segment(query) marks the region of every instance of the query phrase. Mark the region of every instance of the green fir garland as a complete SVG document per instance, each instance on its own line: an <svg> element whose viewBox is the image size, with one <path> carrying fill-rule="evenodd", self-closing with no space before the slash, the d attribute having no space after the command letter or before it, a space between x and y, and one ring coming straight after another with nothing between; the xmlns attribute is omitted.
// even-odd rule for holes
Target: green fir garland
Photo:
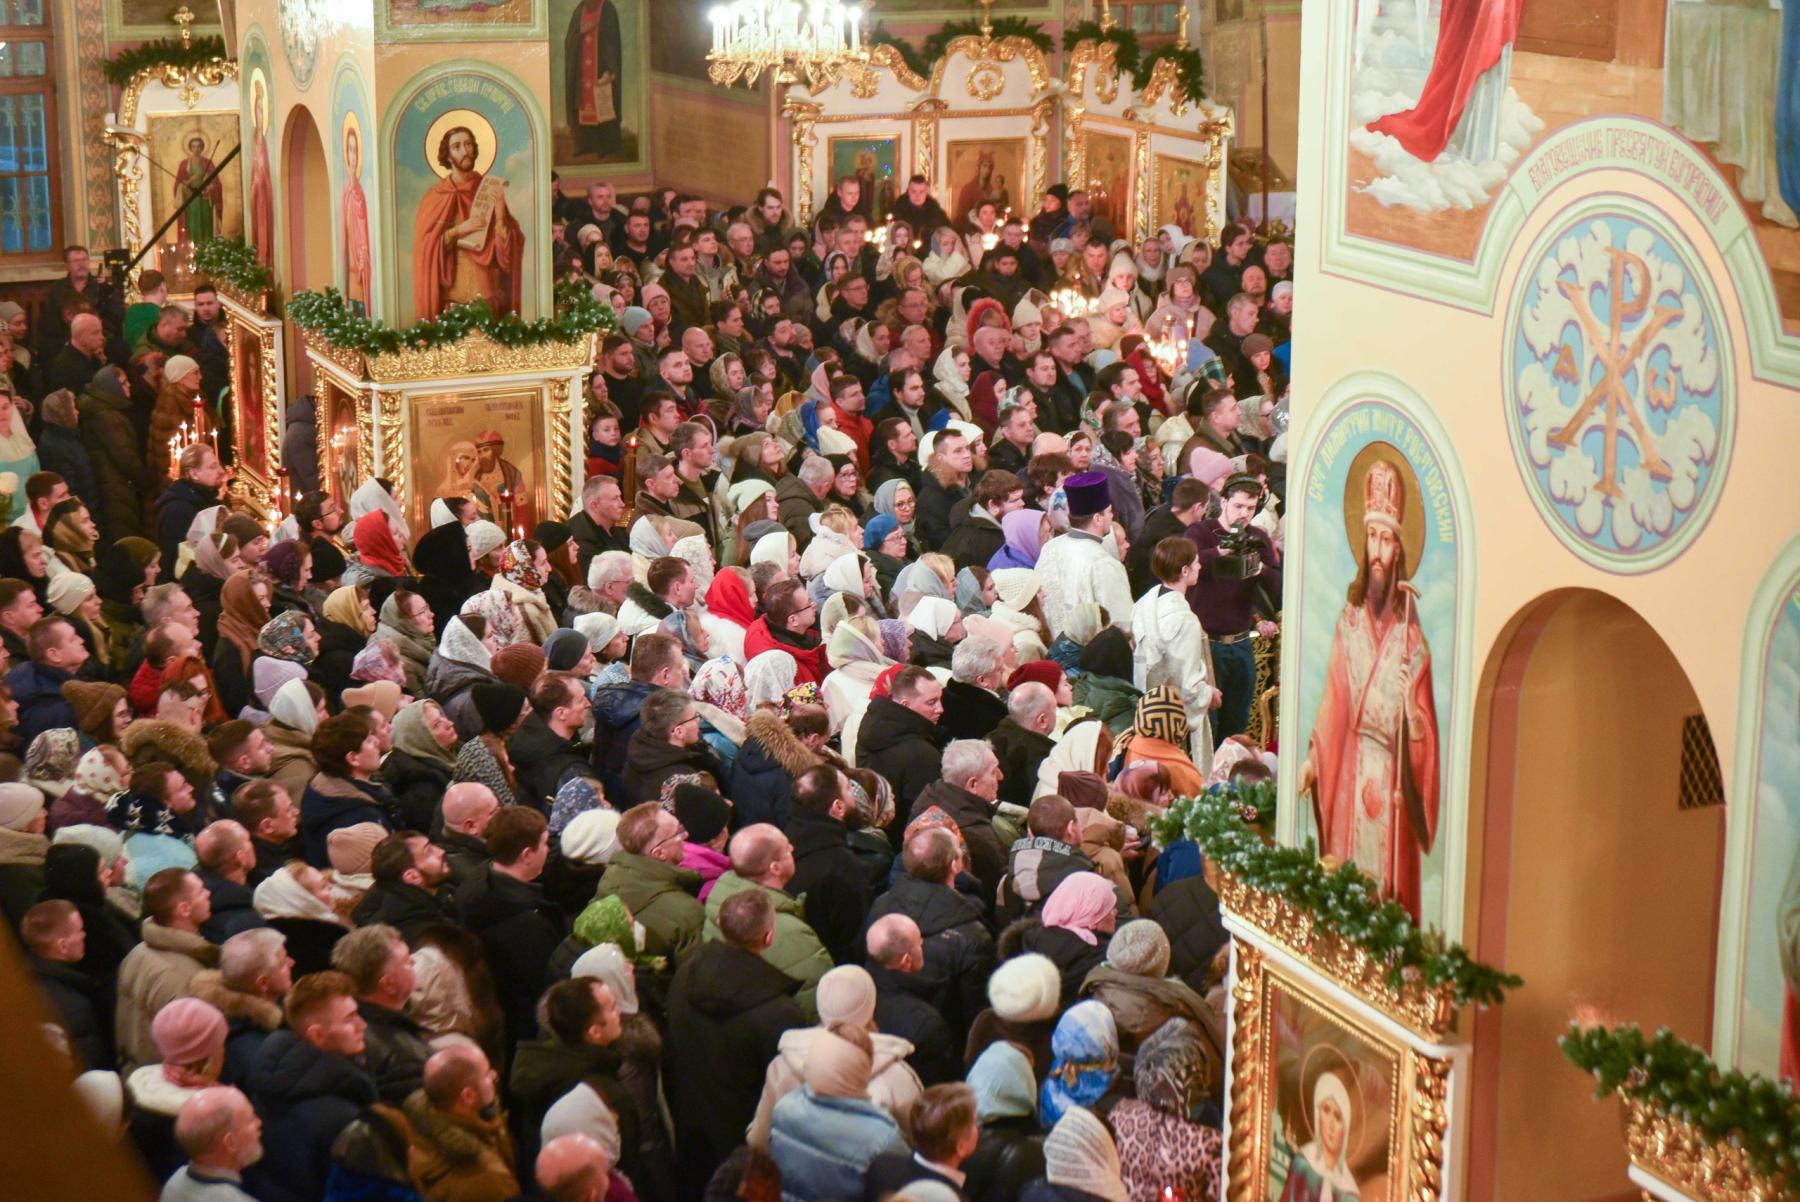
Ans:
<svg viewBox="0 0 1800 1202"><path fill-rule="evenodd" d="M557 287L555 316L528 322L513 313L496 316L483 298L451 306L437 317L422 320L404 329L395 329L356 313L335 288L299 292L287 301L286 313L295 324L334 345L373 358L406 350L429 349L455 343L478 332L497 344L511 348L528 347L575 340L597 331L609 333L618 327L613 310L594 298L589 287L567 281Z"/></svg>
<svg viewBox="0 0 1800 1202"><path fill-rule="evenodd" d="M1446 945L1441 931L1420 929L1399 903L1381 900L1377 884L1353 865L1324 868L1310 839L1303 848L1272 846L1254 828L1273 820L1273 786L1265 782L1257 786L1215 785L1199 796L1181 798L1150 822L1159 847L1183 838L1194 840L1212 863L1253 889L1278 896L1313 915L1316 928L1354 944L1388 967L1388 982L1397 990L1413 975L1431 988L1448 985L1457 1006L1473 1002L1486 1006L1503 1002L1507 991L1522 986L1521 978L1475 961L1461 945Z"/></svg>
<svg viewBox="0 0 1800 1202"><path fill-rule="evenodd" d="M1136 78L1141 54L1140 43L1135 33L1122 25L1115 25L1109 30L1103 30L1097 21L1087 20L1066 28L1063 35L1063 49L1067 52L1073 51L1082 41L1111 42L1116 48L1114 62L1122 74Z"/></svg>
<svg viewBox="0 0 1800 1202"><path fill-rule="evenodd" d="M944 24L940 29L926 38L923 47L923 59L934 66L946 54L950 43L958 37L981 35L981 24L979 20L969 19ZM1028 40L1046 55L1054 51L1054 40L1034 23L1024 18L1013 16L995 19L992 24L992 37L997 40L1009 37L1016 37Z"/></svg>
<svg viewBox="0 0 1800 1202"><path fill-rule="evenodd" d="M1148 84L1157 62L1166 59L1174 60L1177 80L1189 102L1197 102L1205 98L1203 60L1198 50L1191 47L1181 48L1173 44L1167 44L1158 48L1139 62L1133 76L1135 87L1140 91Z"/></svg>
<svg viewBox="0 0 1800 1202"><path fill-rule="evenodd" d="M273 282L270 270L257 261L255 250L241 239L228 239L213 237L194 244L193 255L196 269L215 282L222 281L244 294L255 294L268 290Z"/></svg>
<svg viewBox="0 0 1800 1202"><path fill-rule="evenodd" d="M927 78L930 74L933 65L923 57L915 46L889 32L883 24L877 23L869 39L871 45L889 45L894 47L908 69L916 75Z"/></svg>
<svg viewBox="0 0 1800 1202"><path fill-rule="evenodd" d="M1790 1086L1759 1076L1723 1069L1699 1048L1684 1041L1665 1028L1647 1038L1636 1024L1610 1029L1572 1027L1558 1042L1571 1064L1597 1078L1596 1097L1604 1098L1616 1092L1637 1102L1650 1104L1695 1127L1709 1139L1741 1148L1759 1174L1789 1182L1800 1181L1800 1099Z"/></svg>
<svg viewBox="0 0 1800 1202"><path fill-rule="evenodd" d="M103 74L109 84L124 87L140 70L173 67L191 70L215 61L229 58L222 36L211 35L193 38L190 45L184 47L179 38L165 38L146 42L121 52L103 62Z"/></svg>

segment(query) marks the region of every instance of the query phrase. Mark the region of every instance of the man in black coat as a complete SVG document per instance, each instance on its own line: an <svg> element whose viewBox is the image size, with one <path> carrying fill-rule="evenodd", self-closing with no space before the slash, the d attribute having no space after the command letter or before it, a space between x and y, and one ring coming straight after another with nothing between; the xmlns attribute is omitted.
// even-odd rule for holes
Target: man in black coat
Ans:
<svg viewBox="0 0 1800 1202"><path fill-rule="evenodd" d="M181 452L177 465L180 475L157 500L156 542L161 552L162 577L173 580L178 552L194 519L201 510L217 506L220 502L218 489L224 478L224 471L216 454L205 443L197 443Z"/></svg>
<svg viewBox="0 0 1800 1202"><path fill-rule="evenodd" d="M1206 485L1191 476L1183 476L1177 482L1170 501L1147 512L1137 538L1131 544L1125 560L1133 597L1140 597L1159 583L1151 570L1150 561L1157 544L1164 538L1183 536L1188 528L1203 519L1211 493Z"/></svg>
<svg viewBox="0 0 1800 1202"><path fill-rule="evenodd" d="M783 1033L807 1025L795 995L801 984L761 958L774 938L775 909L761 889L749 889L732 896L722 905L717 919L721 940L704 942L676 971L669 999L669 1027L681 1035L665 1043L665 1082L686 1193L696 1198L717 1167L741 1144L760 1100L766 1068L776 1056Z"/></svg>
<svg viewBox="0 0 1800 1202"><path fill-rule="evenodd" d="M848 778L834 765L821 765L808 770L796 780L785 829L794 850L795 870L785 889L792 896L804 899L805 916L837 964L853 964L860 960L859 938L871 903L869 881L849 843L849 827L845 819L856 811Z"/></svg>
<svg viewBox="0 0 1800 1202"><path fill-rule="evenodd" d="M1007 925L1024 916L1035 915L1055 888L1071 873L1097 871L1094 862L1080 848L1080 828L1073 805L1063 797L1051 794L1034 799L1027 816L1027 834L1010 849L1007 876L997 896L996 921ZM1132 901L1115 885L1118 923L1123 923L1136 914Z"/></svg>
<svg viewBox="0 0 1800 1202"><path fill-rule="evenodd" d="M466 781L453 784L445 793L439 811L443 829L437 840L444 849L446 866L449 876L447 888L453 896L472 880L485 875L492 858L485 839L486 826L500 808L498 800L490 788L478 782Z"/></svg>
<svg viewBox="0 0 1800 1202"><path fill-rule="evenodd" d="M907 814L908 825L931 808L940 809L956 823L970 859L965 869L978 880L982 898L992 897L1006 866L1006 848L991 823L1000 783L1000 766L992 746L983 740L959 739L947 745L942 762L943 777L922 791Z"/></svg>
<svg viewBox="0 0 1800 1202"><path fill-rule="evenodd" d="M113 1066L111 1000L103 983L77 967L85 954L86 934L82 918L73 902L58 899L39 902L24 913L20 931L31 973L69 1039L71 1047L87 1069L105 1069Z"/></svg>
<svg viewBox="0 0 1800 1202"><path fill-rule="evenodd" d="M581 1083L591 1086L614 1114L619 1126L622 1165L629 1176L636 1167L639 1128L643 1121L619 1077L622 1061L618 1045L623 1029L623 1011L610 989L599 981L582 977L559 982L546 993L542 1007L546 1024L543 1039L523 1042L517 1046L509 1080L520 1165L535 1162L544 1115L558 1100Z"/></svg>
<svg viewBox="0 0 1800 1202"><path fill-rule="evenodd" d="M1056 696L1049 687L1037 681L1023 681L1013 688L1007 699L1007 716L991 732L988 741L998 759L1002 775L998 800L1027 808L1035 798L1040 766L1056 744L1049 734L1056 727Z"/></svg>
<svg viewBox="0 0 1800 1202"><path fill-rule="evenodd" d="M518 801L548 813L562 784L572 775L592 776L587 758L576 747L575 740L593 710L578 680L566 672L549 672L536 679L530 691L531 711L508 741L508 751L519 785Z"/></svg>
<svg viewBox="0 0 1800 1202"><path fill-rule="evenodd" d="M463 884L455 898L460 922L480 937L506 1017L509 1040L517 1040L535 1029L535 1006L545 987L548 962L565 935L563 917L536 882L549 856L547 821L540 812L525 806L507 806L490 818L483 837L492 858L485 872Z"/></svg>
<svg viewBox="0 0 1800 1202"><path fill-rule="evenodd" d="M578 547L578 567L584 580L593 557L609 550L629 551L628 532L620 523L627 508L621 486L616 478L600 474L588 476L583 486L580 510L569 519L571 535Z"/></svg>
<svg viewBox="0 0 1800 1202"><path fill-rule="evenodd" d="M999 551L1005 540L1000 521L1004 514L1024 507L1024 482L1013 472L1001 469L990 469L975 485L965 517L961 517L939 549L951 558L958 569L974 566L985 568L990 559Z"/></svg>
<svg viewBox="0 0 1800 1202"><path fill-rule="evenodd" d="M332 967L350 977L355 987L358 1013L365 1023L365 1049L359 1063L376 1084L381 1101L398 1106L423 1085L425 1065L431 1054L430 1032L403 1013L416 983L412 954L398 929L380 923L358 927L341 938L332 950Z"/></svg>
<svg viewBox="0 0 1800 1202"><path fill-rule="evenodd" d="M879 773L895 789L897 813L908 814L917 795L940 776L942 750L952 736L938 724L944 713L943 688L925 668L907 667L894 676L888 697L872 697L859 729L857 743L857 766Z"/></svg>
<svg viewBox="0 0 1800 1202"><path fill-rule="evenodd" d="M257 1053L245 1089L264 1125L265 1158L246 1174L245 1189L262 1202L309 1202L324 1195L332 1148L339 1134L379 1097L374 1082L354 1060L365 1052L365 1021L358 1015L353 983L340 972L319 972L300 978L289 993L285 1007L288 1026L269 1035Z"/></svg>
<svg viewBox="0 0 1800 1202"><path fill-rule="evenodd" d="M968 881L957 840L944 829L926 829L914 833L901 853L904 871L871 908L872 925L891 915L903 915L912 920L921 935L924 964L918 975L936 987L935 1004L949 1026L956 1046L960 1047L976 1015L988 1005L986 985L995 963L995 941L980 897L992 897L992 889L973 897L957 888L958 877Z"/></svg>
<svg viewBox="0 0 1800 1202"><path fill-rule="evenodd" d="M1010 643L1003 645L987 637L971 635L956 645L951 662L952 679L943 690L943 726L954 738L986 740L1007 716L1007 705L999 693L1016 667L1016 651Z"/></svg>
<svg viewBox="0 0 1800 1202"><path fill-rule="evenodd" d="M444 850L416 831L398 831L386 836L371 854L371 871L375 884L357 905L351 916L360 928L379 923L394 927L410 944L425 927L451 921L450 899L441 891L451 871Z"/></svg>
<svg viewBox="0 0 1800 1202"><path fill-rule="evenodd" d="M926 1086L959 1079L959 1060L952 1032L937 1006L936 982L923 974L925 962L921 930L910 917L895 912L877 920L869 928L866 943L869 962L867 968L876 987L875 1023L880 1032L907 1040L914 1048L906 1060Z"/></svg>

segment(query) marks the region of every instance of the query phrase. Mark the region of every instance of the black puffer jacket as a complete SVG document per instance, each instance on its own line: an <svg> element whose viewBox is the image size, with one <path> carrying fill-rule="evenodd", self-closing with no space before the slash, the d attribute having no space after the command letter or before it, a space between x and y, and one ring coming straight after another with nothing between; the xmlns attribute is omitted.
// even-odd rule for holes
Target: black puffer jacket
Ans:
<svg viewBox="0 0 1800 1202"><path fill-rule="evenodd" d="M902 874L888 891L875 900L870 913L870 922L895 912L912 918L921 931L925 964L919 975L935 983L938 1005L960 1046L977 1014L986 1004L986 983L995 963L995 940L979 904L953 888Z"/></svg>
<svg viewBox="0 0 1800 1202"><path fill-rule="evenodd" d="M285 1028L271 1034L262 1044L250 1072L246 1092L264 1123L265 1157L246 1174L245 1189L264 1202L310 1202L323 1196L334 1140L362 1109L378 1100L374 1081L349 1058L320 1050Z"/></svg>
<svg viewBox="0 0 1800 1202"><path fill-rule="evenodd" d="M937 780L923 790L915 800L907 815L908 825L935 805L956 822L969 853L968 871L979 881L983 898L992 898L1007 865L1006 850L992 824L990 803L965 789L944 780Z"/></svg>
<svg viewBox="0 0 1800 1202"><path fill-rule="evenodd" d="M994 1118L981 1124L979 1142L975 1151L961 1166L967 1176L961 1194L969 1202L1018 1202L1026 1184L1044 1176L1045 1168L1043 1152L1044 1134L1032 1116Z"/></svg>
<svg viewBox="0 0 1800 1202"><path fill-rule="evenodd" d="M886 779L894 789L898 813L908 814L920 793L941 775L942 750L951 737L948 731L888 697L871 698L857 736L857 765L876 772Z"/></svg>

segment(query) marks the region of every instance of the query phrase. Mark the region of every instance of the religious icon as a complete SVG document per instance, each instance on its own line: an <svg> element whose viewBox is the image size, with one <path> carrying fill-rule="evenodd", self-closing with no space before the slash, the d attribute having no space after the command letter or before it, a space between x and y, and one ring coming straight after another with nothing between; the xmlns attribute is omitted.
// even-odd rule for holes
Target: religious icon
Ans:
<svg viewBox="0 0 1800 1202"><path fill-rule="evenodd" d="M267 135L269 119L267 82L260 69L253 68L250 81L251 95L252 140L249 189L250 243L260 264L273 265L275 244L274 195Z"/></svg>
<svg viewBox="0 0 1800 1202"><path fill-rule="evenodd" d="M830 167L829 185L834 187L839 179L850 176L858 180L861 189L858 210L876 222L887 215L898 195L896 182L899 160L899 140L894 137L831 138L828 144Z"/></svg>
<svg viewBox="0 0 1800 1202"><path fill-rule="evenodd" d="M267 449L267 412L263 386L262 366L263 346L258 330L246 324L239 324L232 334L235 353L232 390L236 410L235 425L240 467L247 468L265 479L268 474Z"/></svg>
<svg viewBox="0 0 1800 1202"><path fill-rule="evenodd" d="M1011 201L1007 182L1023 179L1026 159L1025 142L1021 139L992 139L948 143L945 150L947 167L947 193L955 198L950 213L952 220L960 223L970 221L972 213L985 201L993 201L1003 211Z"/></svg>
<svg viewBox="0 0 1800 1202"><path fill-rule="evenodd" d="M498 394L430 396L412 401L410 461L418 465L415 482L406 488L409 517L428 525L428 509L433 498L460 496L473 501L480 517L504 526L510 534L529 531L549 511L543 435L543 398L540 392L514 392Z"/></svg>
<svg viewBox="0 0 1800 1202"><path fill-rule="evenodd" d="M209 179L217 164L208 156L205 138L195 133L187 139L185 145L186 154L177 168L174 187L176 205L184 206L177 227L179 241L196 243L213 237L224 199L223 186L217 177Z"/></svg>
<svg viewBox="0 0 1800 1202"><path fill-rule="evenodd" d="M353 309L366 316L370 305L371 255L367 201L360 178L362 159L360 125L355 112L346 112L342 130L343 182L340 200L340 213L344 244L345 276L344 296Z"/></svg>
<svg viewBox="0 0 1800 1202"><path fill-rule="evenodd" d="M1083 161L1086 177L1084 185L1089 197L1093 213L1117 236L1130 236L1132 229L1132 198L1131 189L1132 139L1128 136L1088 128L1083 131Z"/></svg>
<svg viewBox="0 0 1800 1202"><path fill-rule="evenodd" d="M1268 994L1274 1029L1267 1202L1385 1202L1394 1196L1391 1190L1389 1119L1400 1084L1399 1061L1393 1052L1321 1008L1279 978L1271 977Z"/></svg>
<svg viewBox="0 0 1800 1202"><path fill-rule="evenodd" d="M1360 566L1335 627L1322 698L1314 718L1309 748L1300 772L1299 791L1311 797L1322 854L1353 864L1375 880L1383 896L1397 899L1417 923L1421 918L1421 865L1437 834L1439 802L1439 733L1431 679L1431 655L1418 615L1419 591L1412 582L1424 544L1424 519L1418 484L1405 457L1392 445L1375 441L1357 455L1346 478L1344 506L1347 537Z"/></svg>
<svg viewBox="0 0 1800 1202"><path fill-rule="evenodd" d="M1155 165L1155 180L1156 186L1153 225L1158 228L1166 224L1174 224L1186 234L1197 237L1205 235L1206 214L1207 174L1199 164L1158 154Z"/></svg>
<svg viewBox="0 0 1800 1202"><path fill-rule="evenodd" d="M461 108L441 115L433 124L426 138L426 154L440 178L422 197L413 222L414 315L418 320L436 316L452 305L483 297L495 313L519 311L525 240L522 229L507 206L507 179L490 171L497 153L492 125L477 112Z"/></svg>

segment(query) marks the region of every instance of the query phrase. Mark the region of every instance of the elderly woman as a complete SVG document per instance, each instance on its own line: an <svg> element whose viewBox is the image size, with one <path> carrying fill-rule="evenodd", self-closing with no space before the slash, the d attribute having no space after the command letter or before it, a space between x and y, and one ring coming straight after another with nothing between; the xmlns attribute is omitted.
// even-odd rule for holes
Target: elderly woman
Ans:
<svg viewBox="0 0 1800 1202"><path fill-rule="evenodd" d="M1147 691L1138 702L1132 726L1118 754L1126 765L1147 760L1163 765L1169 771L1170 787L1178 797L1196 795L1205 789L1205 776L1192 762L1187 750L1189 735L1185 707L1179 693L1168 685L1160 685Z"/></svg>
<svg viewBox="0 0 1800 1202"><path fill-rule="evenodd" d="M396 714L392 727L392 749L382 763L382 777L395 797L402 819L411 830L429 830L441 799L453 780L459 743L456 728L435 700L416 700Z"/></svg>
<svg viewBox="0 0 1800 1202"><path fill-rule="evenodd" d="M474 738L481 731L481 720L470 695L472 688L482 684L495 684L499 682L492 670L492 653L500 647L483 617L471 614L451 618L445 628L442 640L427 666L425 691L442 706L455 725L458 735L465 740Z"/></svg>
<svg viewBox="0 0 1800 1202"><path fill-rule="evenodd" d="M1210 1048L1194 1025L1181 1018L1170 1018L1144 1042L1137 1055L1134 1070L1135 1098L1120 1101L1108 1115L1118 1146L1122 1175L1130 1202L1159 1202L1171 1186L1178 1197L1197 1199L1218 1196L1223 1147L1219 1130L1196 1121L1196 1114L1217 1082L1219 1063L1216 1048Z"/></svg>
<svg viewBox="0 0 1800 1202"><path fill-rule="evenodd" d="M509 598L522 624L522 637L540 645L559 626L543 591L543 585L551 570L542 545L532 540L515 540L502 549L498 573L493 580L490 590Z"/></svg>
<svg viewBox="0 0 1800 1202"><path fill-rule="evenodd" d="M1037 919L1003 934L1000 951L1002 956L1020 951L1041 953L1057 964L1061 979L1061 998L1064 1005L1074 1001L1088 974L1105 960L1101 937L1110 935L1116 925L1120 899L1112 882L1094 872L1080 871L1067 874L1045 900Z"/></svg>
<svg viewBox="0 0 1800 1202"><path fill-rule="evenodd" d="M1113 1087L1119 1073L1118 1037L1112 1013L1099 1002L1087 1001L1070 1006L1058 1020L1051 1041L1052 1059L1050 1070L1039 1091L1040 1119L1047 1124L1055 1124L1072 1108L1080 1107L1094 1110Z"/></svg>

